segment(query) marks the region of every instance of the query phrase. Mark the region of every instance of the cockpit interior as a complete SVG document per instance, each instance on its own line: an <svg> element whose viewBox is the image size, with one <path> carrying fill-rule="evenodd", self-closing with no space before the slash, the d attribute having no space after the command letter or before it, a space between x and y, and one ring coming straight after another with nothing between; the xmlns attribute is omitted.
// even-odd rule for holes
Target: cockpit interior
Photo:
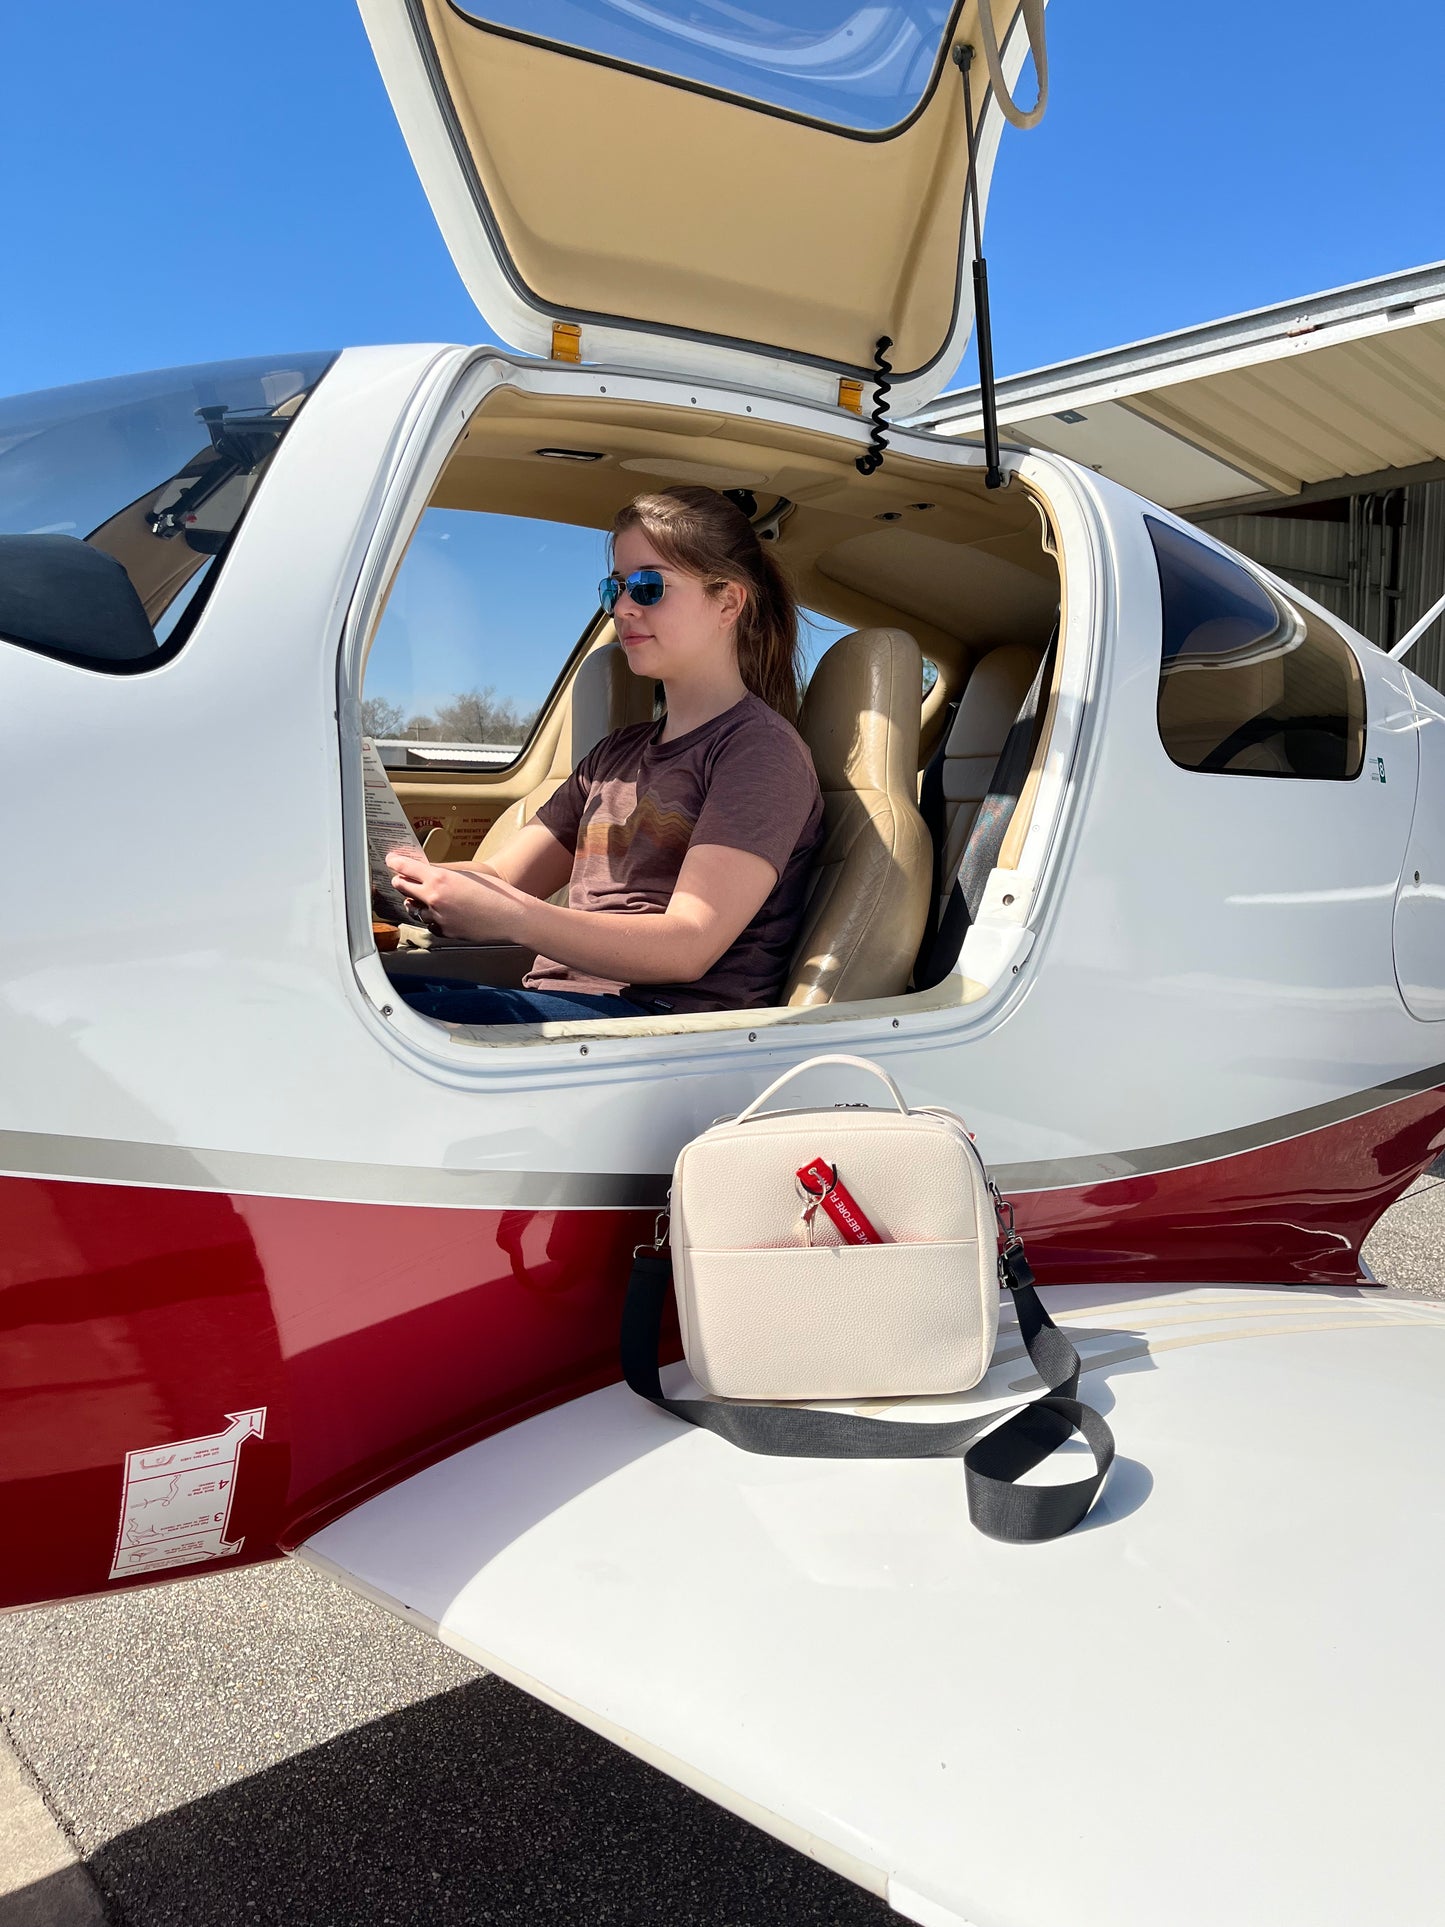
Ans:
<svg viewBox="0 0 1445 1927"><path fill-rule="evenodd" d="M880 473L860 474L853 447L809 431L686 407L537 395L508 386L489 394L452 450L381 607L362 683L363 727L378 739L388 778L427 854L436 862L495 854L607 732L655 714L653 685L629 671L608 620L586 602L605 566L605 531L618 507L649 488L698 481L731 492L766 538L776 541L805 615L809 661L799 728L811 751L825 804L825 831L795 956L775 1020L799 1011L932 994L954 966L986 875L1009 862L1022 830L1017 808L1047 737L1062 591L1046 505L1018 483L990 493L979 470L891 451ZM475 648L471 733L515 738L511 743L466 745L446 737L433 714L405 715L418 698L439 709L421 664L468 537L489 524L490 540L476 548L473 568L496 586L498 569L555 583L548 557L591 538L591 574L560 554L578 579L572 626L549 638L507 625L505 592L482 589L464 626ZM387 975L442 975L479 983L518 984L532 959L514 946L468 944L380 918L375 932ZM762 1019L763 1012L619 1021L608 1028L700 1028ZM438 579L409 597L408 573L429 534L448 545ZM537 700L535 662L514 686L519 656L539 655L556 679ZM467 705L440 705L454 739ZM485 1041L496 1032L458 1030L458 1041Z"/></svg>

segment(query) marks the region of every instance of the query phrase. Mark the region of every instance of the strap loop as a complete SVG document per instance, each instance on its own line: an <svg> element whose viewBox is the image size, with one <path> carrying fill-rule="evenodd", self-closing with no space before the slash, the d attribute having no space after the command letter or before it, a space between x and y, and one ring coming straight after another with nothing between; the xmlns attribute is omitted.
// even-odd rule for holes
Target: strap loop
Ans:
<svg viewBox="0 0 1445 1927"><path fill-rule="evenodd" d="M1034 106L1026 111L1019 108L1009 89L1004 75L992 14L991 0L979 0L979 36L993 94L1008 122L1022 130L1033 129L1042 118L1048 101L1048 65L1043 0L1022 0L1021 9L1038 80L1038 92Z"/></svg>

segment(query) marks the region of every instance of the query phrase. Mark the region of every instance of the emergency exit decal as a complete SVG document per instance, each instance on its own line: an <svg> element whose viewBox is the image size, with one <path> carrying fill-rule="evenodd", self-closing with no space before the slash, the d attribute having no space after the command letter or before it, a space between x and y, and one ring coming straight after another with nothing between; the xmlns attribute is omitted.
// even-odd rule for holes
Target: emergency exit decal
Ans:
<svg viewBox="0 0 1445 1927"><path fill-rule="evenodd" d="M134 1451L126 1455L121 1513L110 1579L222 1559L240 1551L243 1540L229 1541L227 1536L241 1447L247 1438L264 1436L267 1407L228 1414L226 1430L209 1435Z"/></svg>

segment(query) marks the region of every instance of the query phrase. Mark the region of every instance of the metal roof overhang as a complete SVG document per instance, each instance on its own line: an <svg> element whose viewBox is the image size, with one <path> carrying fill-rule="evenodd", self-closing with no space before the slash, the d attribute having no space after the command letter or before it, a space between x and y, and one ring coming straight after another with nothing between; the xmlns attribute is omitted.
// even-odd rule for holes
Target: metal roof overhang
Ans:
<svg viewBox="0 0 1445 1927"><path fill-rule="evenodd" d="M1254 509L1379 480L1428 479L1445 473L1445 263L1436 263L1075 360L997 383L998 413L1003 439L1047 448L1088 465L1165 506L1190 514L1225 505ZM912 420L942 435L972 438L982 434L977 388L942 396Z"/></svg>

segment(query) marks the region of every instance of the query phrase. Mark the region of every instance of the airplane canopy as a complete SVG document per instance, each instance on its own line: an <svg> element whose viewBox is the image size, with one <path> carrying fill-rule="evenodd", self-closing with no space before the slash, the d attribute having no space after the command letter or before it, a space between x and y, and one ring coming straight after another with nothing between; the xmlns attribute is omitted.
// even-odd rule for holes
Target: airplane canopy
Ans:
<svg viewBox="0 0 1445 1927"><path fill-rule="evenodd" d="M999 96L1013 87L1032 37L1043 51L1043 0L830 0L808 9L806 26L780 22L777 8L636 0L359 0L373 48L416 166L459 270L486 321L508 342L534 354L670 372L837 402L840 379L870 383L878 340L889 337L895 409L919 406L937 394L963 354L973 321L965 95L953 48L973 46L970 85L979 138L979 197L985 201L1003 118L1033 119Z"/></svg>

